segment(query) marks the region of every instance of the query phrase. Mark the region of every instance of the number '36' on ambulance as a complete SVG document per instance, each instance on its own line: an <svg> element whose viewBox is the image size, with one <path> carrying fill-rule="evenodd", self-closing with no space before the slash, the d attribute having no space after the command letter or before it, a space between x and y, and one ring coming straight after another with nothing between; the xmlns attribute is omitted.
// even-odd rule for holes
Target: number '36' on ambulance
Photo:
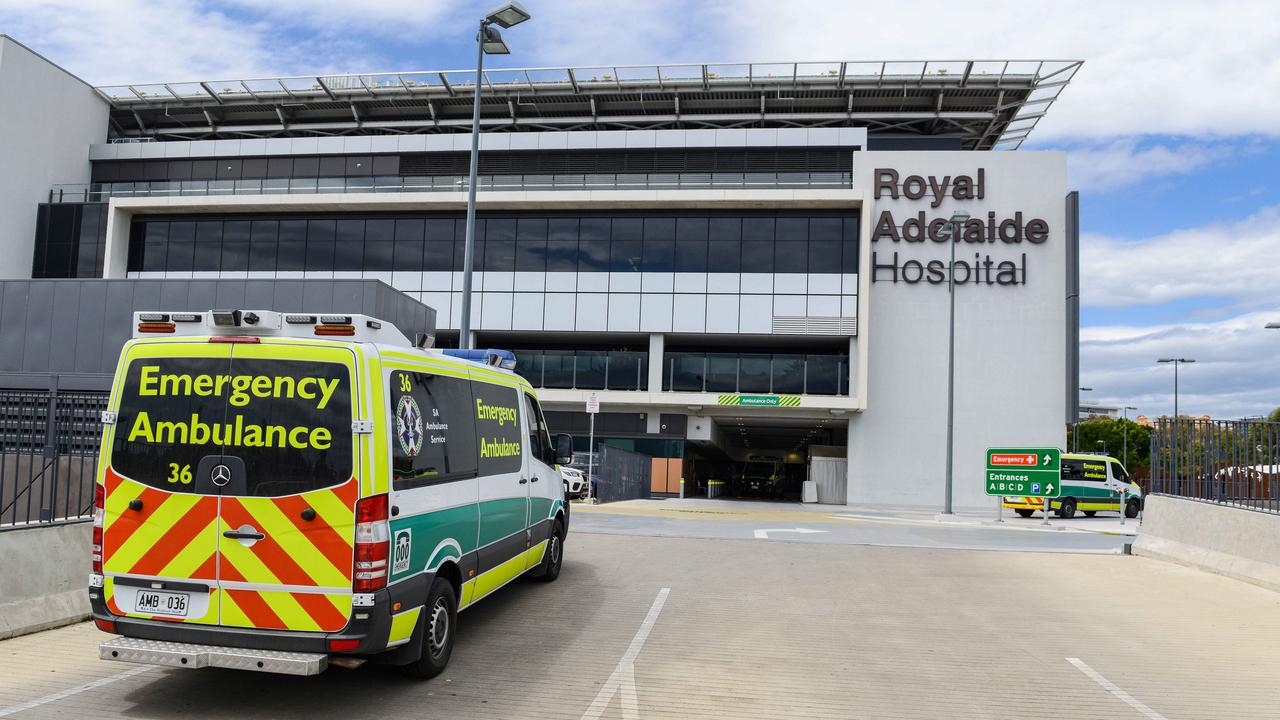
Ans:
<svg viewBox="0 0 1280 720"><path fill-rule="evenodd" d="M411 675L430 678L444 670L454 645L458 613L522 575L550 582L560 574L569 513L557 467L572 451L569 435L551 437L531 386L512 372L514 357L504 351L441 351L416 347L395 327L367 316L230 311L136 313L134 337L123 348L110 395L96 485L90 599L96 627L115 636L99 648L103 659L191 668L220 667L303 675L318 674L330 664L351 667L367 661L401 666Z"/></svg>

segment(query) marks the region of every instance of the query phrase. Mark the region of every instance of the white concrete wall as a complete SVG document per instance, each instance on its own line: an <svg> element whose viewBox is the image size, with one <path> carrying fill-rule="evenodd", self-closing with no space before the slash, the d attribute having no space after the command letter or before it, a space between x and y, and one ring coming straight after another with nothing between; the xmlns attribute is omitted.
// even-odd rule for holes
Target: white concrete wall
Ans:
<svg viewBox="0 0 1280 720"><path fill-rule="evenodd" d="M855 189L864 195L864 208L872 231L882 210L892 210L898 223L922 210L928 218L944 217L962 209L977 219L994 210L1000 219L1021 210L1026 218L1044 218L1050 225L1048 241L1039 245L959 244L956 260L971 259L974 251L1015 260L1027 253L1028 284L1009 287L958 286L956 309L955 471L954 504L960 508L992 505L982 489L985 447L994 446L1061 446L1063 440L1065 352L1065 224L1066 166L1064 153L870 152L855 154ZM849 430L849 503L901 504L942 508L944 491L947 391L948 296L947 285L891 283L883 272L870 286L866 326L872 333L859 341L869 342L865 412L852 416ZM986 170L986 197L982 200L947 199L934 209L929 200L872 198L875 168L895 168L902 175L974 175L980 166ZM900 259L948 261L948 243L870 242L870 235L862 237L882 264L897 250ZM860 275L871 279L873 267L863 266Z"/></svg>
<svg viewBox="0 0 1280 720"><path fill-rule="evenodd" d="M1280 591L1280 515L1236 508L1161 495L1153 495L1146 498L1140 535L1133 545L1134 554L1181 563Z"/></svg>
<svg viewBox="0 0 1280 720"><path fill-rule="evenodd" d="M89 145L105 141L108 123L108 104L90 86L8 37L0 35L0 278L27 278L31 276L37 205L47 200L51 185L63 183L86 183L90 178Z"/></svg>
<svg viewBox="0 0 1280 720"><path fill-rule="evenodd" d="M89 616L88 580L90 565L91 524L86 522L0 532L0 639L79 621Z"/></svg>

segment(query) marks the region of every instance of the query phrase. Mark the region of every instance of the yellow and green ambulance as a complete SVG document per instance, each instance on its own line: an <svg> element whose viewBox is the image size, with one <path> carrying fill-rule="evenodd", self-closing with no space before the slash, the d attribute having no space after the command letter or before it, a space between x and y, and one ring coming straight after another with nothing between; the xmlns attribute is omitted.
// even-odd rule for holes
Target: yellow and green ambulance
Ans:
<svg viewBox="0 0 1280 720"><path fill-rule="evenodd" d="M569 436L551 437L531 386L513 372L510 353L475 351L466 358L412 344L397 328L368 316L233 311L136 313L134 337L123 348L109 399L96 488L90 599L96 625L117 636L100 647L104 659L193 668L211 666L307 675L321 672L330 662L347 666L369 661L402 666L411 675L430 678L445 669L456 637L457 614L521 575L551 581L560 573L569 514L556 462L568 462Z"/></svg>
<svg viewBox="0 0 1280 720"><path fill-rule="evenodd" d="M1061 518L1071 519L1079 511L1090 518L1100 511L1124 512L1127 518L1136 518L1143 504L1143 491L1131 478L1122 464L1115 458L1098 454L1062 454L1061 459L1061 496L1051 499L1050 508ZM1044 499L1031 497L1006 497L1003 501L1004 507L1014 509L1021 517L1031 517L1034 512L1044 510Z"/></svg>

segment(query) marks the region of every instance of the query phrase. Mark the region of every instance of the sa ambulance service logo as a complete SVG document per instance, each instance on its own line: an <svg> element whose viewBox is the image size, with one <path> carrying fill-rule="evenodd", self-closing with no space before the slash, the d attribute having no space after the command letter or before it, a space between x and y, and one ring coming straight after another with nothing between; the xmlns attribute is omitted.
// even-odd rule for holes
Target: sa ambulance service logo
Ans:
<svg viewBox="0 0 1280 720"><path fill-rule="evenodd" d="M411 551L411 531L407 529L396 531L394 538L392 574L399 574L408 571L410 565Z"/></svg>
<svg viewBox="0 0 1280 720"><path fill-rule="evenodd" d="M424 434L423 418L418 405L412 396L404 395L399 400L396 411L396 435L400 446L404 454L409 457L414 457L420 452Z"/></svg>

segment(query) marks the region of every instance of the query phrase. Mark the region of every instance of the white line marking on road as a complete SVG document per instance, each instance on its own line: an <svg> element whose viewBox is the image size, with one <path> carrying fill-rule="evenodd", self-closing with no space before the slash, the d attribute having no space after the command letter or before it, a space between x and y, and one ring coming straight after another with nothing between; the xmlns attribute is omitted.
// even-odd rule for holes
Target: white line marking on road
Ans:
<svg viewBox="0 0 1280 720"><path fill-rule="evenodd" d="M1070 657L1065 659L1109 692L1151 720L1168 720L1166 718L1129 694L1101 675L1080 659Z"/></svg>
<svg viewBox="0 0 1280 720"><path fill-rule="evenodd" d="M142 666L98 679L71 689L61 691L17 705L4 708L0 708L0 718L7 717L23 711L54 702L146 672L154 668L150 666Z"/></svg>
<svg viewBox="0 0 1280 720"><path fill-rule="evenodd" d="M769 539L768 533L787 533L810 534L825 533L825 530L818 530L798 527L790 529L758 529L754 530L754 539Z"/></svg>
<svg viewBox="0 0 1280 720"><path fill-rule="evenodd" d="M670 588L662 588L659 592L636 634L613 672L583 715L581 720L599 720L615 694L621 694L622 713L624 720L639 720L638 696L636 690L634 675L634 662L641 651L669 595Z"/></svg>

